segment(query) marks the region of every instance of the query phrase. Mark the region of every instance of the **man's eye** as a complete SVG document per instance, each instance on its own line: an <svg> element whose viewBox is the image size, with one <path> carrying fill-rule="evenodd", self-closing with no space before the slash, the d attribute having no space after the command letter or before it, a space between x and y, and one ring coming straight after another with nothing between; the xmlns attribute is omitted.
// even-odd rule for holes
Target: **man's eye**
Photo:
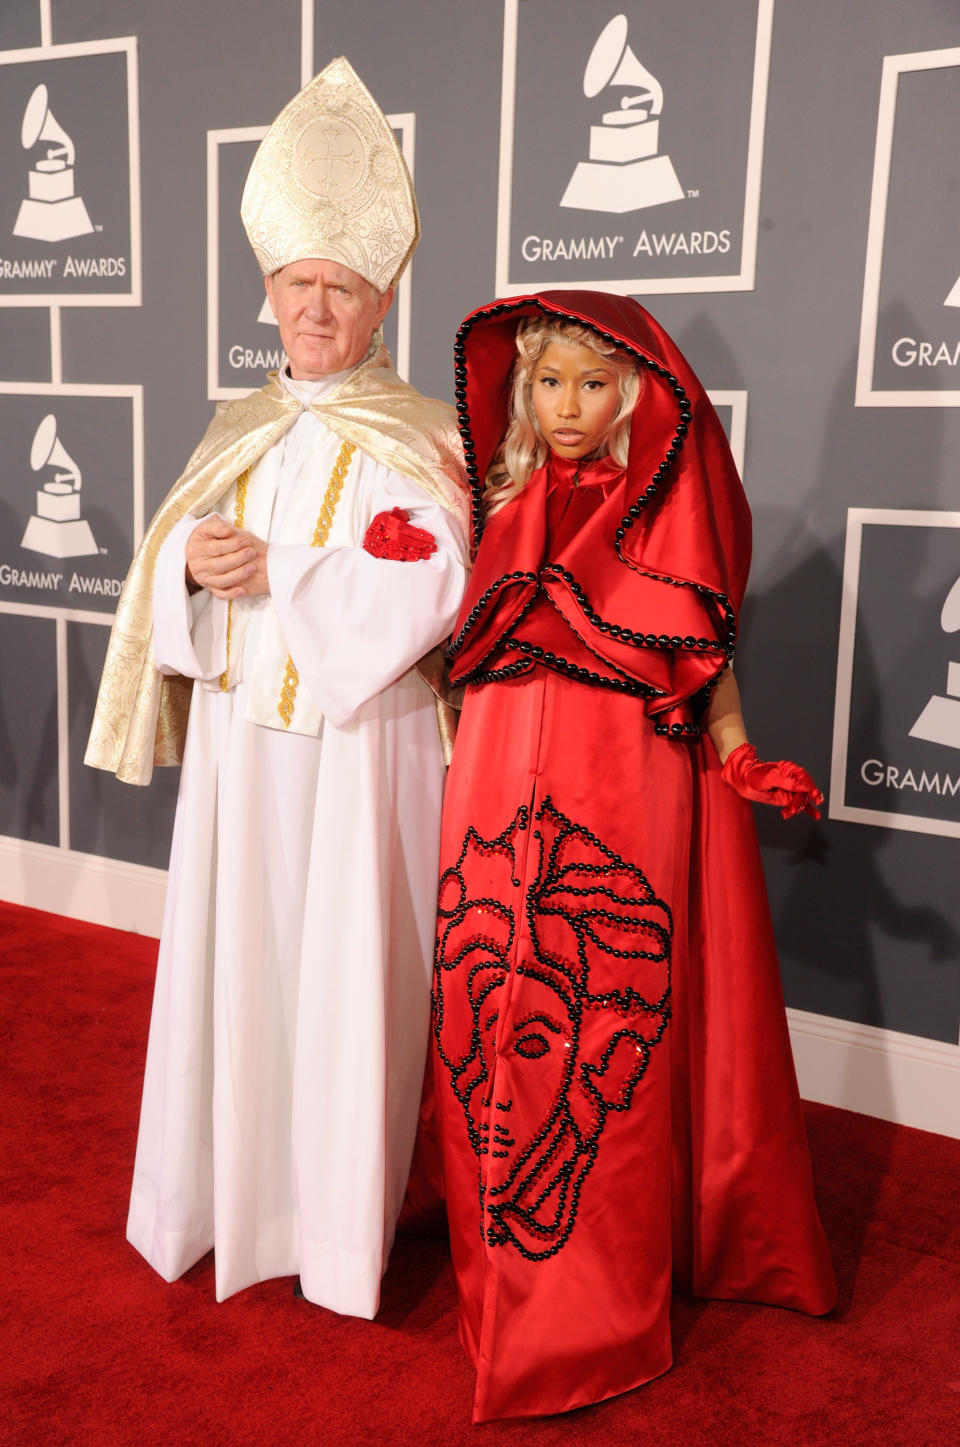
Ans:
<svg viewBox="0 0 960 1447"><path fill-rule="evenodd" d="M514 1043L514 1050L524 1058L533 1059L540 1058L550 1052L550 1045L547 1039L538 1032L532 1032L518 1038Z"/></svg>

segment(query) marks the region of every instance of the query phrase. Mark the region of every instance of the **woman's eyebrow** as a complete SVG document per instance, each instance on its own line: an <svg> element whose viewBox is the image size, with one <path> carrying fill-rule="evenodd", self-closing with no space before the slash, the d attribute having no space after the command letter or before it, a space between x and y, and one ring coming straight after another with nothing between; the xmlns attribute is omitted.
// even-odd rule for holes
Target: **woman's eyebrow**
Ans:
<svg viewBox="0 0 960 1447"><path fill-rule="evenodd" d="M579 376L591 376L597 374L601 374L605 376L609 376L613 375L612 369L600 365L594 368L584 369L577 374ZM541 363L539 366L539 371L559 374L560 369L552 364L547 364Z"/></svg>

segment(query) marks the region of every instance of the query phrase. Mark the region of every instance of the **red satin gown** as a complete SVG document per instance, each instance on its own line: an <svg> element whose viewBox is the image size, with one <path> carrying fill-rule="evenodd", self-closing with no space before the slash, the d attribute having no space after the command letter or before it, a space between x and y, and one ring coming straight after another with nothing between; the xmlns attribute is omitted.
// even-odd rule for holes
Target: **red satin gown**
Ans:
<svg viewBox="0 0 960 1447"><path fill-rule="evenodd" d="M490 520L461 619L474 622L455 664L454 677L501 670L520 658L526 671L468 687L445 801L434 1001L434 1089L463 1342L477 1369L474 1420L563 1411L634 1388L672 1365L669 1314L672 1287L700 1296L762 1301L822 1314L835 1304L834 1279L816 1207L751 808L722 783L713 747L705 737L658 737L641 691L662 656L623 647L604 635L616 688L598 687L583 615L617 617L617 590L649 586L610 558L609 536L637 490L609 459L579 464L552 457L521 495ZM666 606L684 605L689 589L673 587ZM570 602L573 578L586 588Z"/></svg>

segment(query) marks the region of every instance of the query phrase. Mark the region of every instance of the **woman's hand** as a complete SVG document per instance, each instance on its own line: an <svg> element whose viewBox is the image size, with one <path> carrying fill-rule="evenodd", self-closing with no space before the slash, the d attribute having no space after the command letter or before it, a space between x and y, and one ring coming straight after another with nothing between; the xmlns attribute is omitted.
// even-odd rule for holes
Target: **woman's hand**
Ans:
<svg viewBox="0 0 960 1447"><path fill-rule="evenodd" d="M742 797L751 801L773 805L779 808L783 818L787 819L804 812L816 819L820 817L819 807L823 802L823 795L807 772L800 766L790 761L763 762L758 759L755 748L745 741L728 754L721 771L721 778Z"/></svg>

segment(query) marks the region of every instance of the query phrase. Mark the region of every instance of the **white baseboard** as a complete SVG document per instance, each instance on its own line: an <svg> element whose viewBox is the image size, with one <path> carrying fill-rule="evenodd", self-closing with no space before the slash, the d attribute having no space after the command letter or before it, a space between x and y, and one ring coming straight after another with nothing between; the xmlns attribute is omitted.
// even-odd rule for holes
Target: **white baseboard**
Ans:
<svg viewBox="0 0 960 1447"><path fill-rule="evenodd" d="M960 1047L790 1008L787 1013L801 1094L803 1098L960 1139ZM156 937L160 934L167 872L0 836L0 898L86 921Z"/></svg>
<svg viewBox="0 0 960 1447"><path fill-rule="evenodd" d="M854 1111L920 1129L960 1138L960 1047L898 1032L835 1019L791 1008L787 1012L801 1096L806 1099Z"/></svg>
<svg viewBox="0 0 960 1447"><path fill-rule="evenodd" d="M167 877L166 871L0 836L0 899L85 921L159 938Z"/></svg>

